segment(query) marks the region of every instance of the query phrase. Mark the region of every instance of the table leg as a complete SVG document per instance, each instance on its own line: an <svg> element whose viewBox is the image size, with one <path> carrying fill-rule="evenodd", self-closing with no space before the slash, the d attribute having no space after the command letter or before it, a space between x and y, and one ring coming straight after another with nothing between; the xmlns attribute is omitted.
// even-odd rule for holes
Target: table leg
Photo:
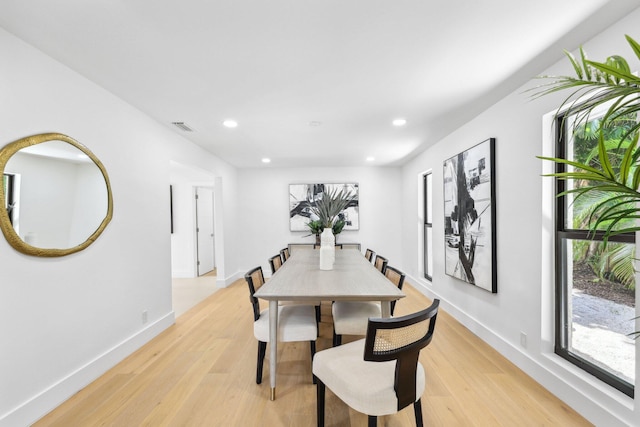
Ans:
<svg viewBox="0 0 640 427"><path fill-rule="evenodd" d="M270 330L269 335L270 343L269 341L270 353L270 384L271 388L270 393L270 400L275 400L276 388L277 345L278 317L278 300L269 300L269 324Z"/></svg>
<svg viewBox="0 0 640 427"><path fill-rule="evenodd" d="M391 315L390 305L390 301L386 300L388 301L381 301L381 314L382 318L389 318Z"/></svg>

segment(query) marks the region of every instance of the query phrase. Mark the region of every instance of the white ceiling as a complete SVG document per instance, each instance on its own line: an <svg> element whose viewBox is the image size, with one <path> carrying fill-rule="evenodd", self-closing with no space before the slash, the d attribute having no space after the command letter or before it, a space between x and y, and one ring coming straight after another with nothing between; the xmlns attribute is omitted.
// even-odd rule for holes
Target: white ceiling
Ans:
<svg viewBox="0 0 640 427"><path fill-rule="evenodd" d="M572 49L640 5L638 0L255 0L1 0L0 26L124 99L169 128L238 167L397 165L410 158L561 58L563 48ZM222 121L231 117L240 123L236 129L223 128ZM183 132L170 123L183 121L195 131ZM403 117L408 123L399 129L391 125L392 119ZM261 164L263 156L273 159L268 166ZM365 160L369 155L377 159L372 163Z"/></svg>

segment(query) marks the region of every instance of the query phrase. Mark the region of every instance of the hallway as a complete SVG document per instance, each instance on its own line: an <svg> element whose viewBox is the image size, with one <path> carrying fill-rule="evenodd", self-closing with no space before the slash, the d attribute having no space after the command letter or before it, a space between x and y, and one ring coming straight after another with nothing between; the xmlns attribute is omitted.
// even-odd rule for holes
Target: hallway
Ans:
<svg viewBox="0 0 640 427"><path fill-rule="evenodd" d="M215 268L214 270L202 276L194 278L172 278L172 305L175 316L177 318L202 301L214 293L219 289L216 283L217 278Z"/></svg>

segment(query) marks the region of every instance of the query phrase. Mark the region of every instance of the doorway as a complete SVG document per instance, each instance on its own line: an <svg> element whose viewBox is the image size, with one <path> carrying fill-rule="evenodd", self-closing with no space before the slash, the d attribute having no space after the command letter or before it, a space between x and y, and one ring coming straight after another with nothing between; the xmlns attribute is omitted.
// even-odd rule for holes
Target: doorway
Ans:
<svg viewBox="0 0 640 427"><path fill-rule="evenodd" d="M197 275L202 276L213 271L216 267L215 258L215 243L214 220L214 192L213 188L205 187L195 187L196 225L196 245L197 251L196 255L197 265Z"/></svg>

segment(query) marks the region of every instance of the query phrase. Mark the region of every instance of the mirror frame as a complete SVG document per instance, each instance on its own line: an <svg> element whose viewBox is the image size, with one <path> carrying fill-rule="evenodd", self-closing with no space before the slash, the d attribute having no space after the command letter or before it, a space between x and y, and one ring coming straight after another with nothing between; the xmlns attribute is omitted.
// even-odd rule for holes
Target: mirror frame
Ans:
<svg viewBox="0 0 640 427"><path fill-rule="evenodd" d="M4 175L6 165L11 157L20 150L27 147L55 140L63 141L75 147L88 156L100 170L104 178L107 191L108 203L106 216L94 233L89 236L86 241L74 247L62 249L50 248L41 248L30 245L23 241L14 229L4 205L5 196L4 191L4 186L0 185L0 200L3 204L0 208L0 228L9 244L19 252L29 255L43 257L56 257L68 255L83 250L94 242L104 230L113 217L113 203L110 182L105 167L100 161L90 150L80 143L67 135L56 133L44 133L23 138L6 145L0 150L0 174Z"/></svg>

